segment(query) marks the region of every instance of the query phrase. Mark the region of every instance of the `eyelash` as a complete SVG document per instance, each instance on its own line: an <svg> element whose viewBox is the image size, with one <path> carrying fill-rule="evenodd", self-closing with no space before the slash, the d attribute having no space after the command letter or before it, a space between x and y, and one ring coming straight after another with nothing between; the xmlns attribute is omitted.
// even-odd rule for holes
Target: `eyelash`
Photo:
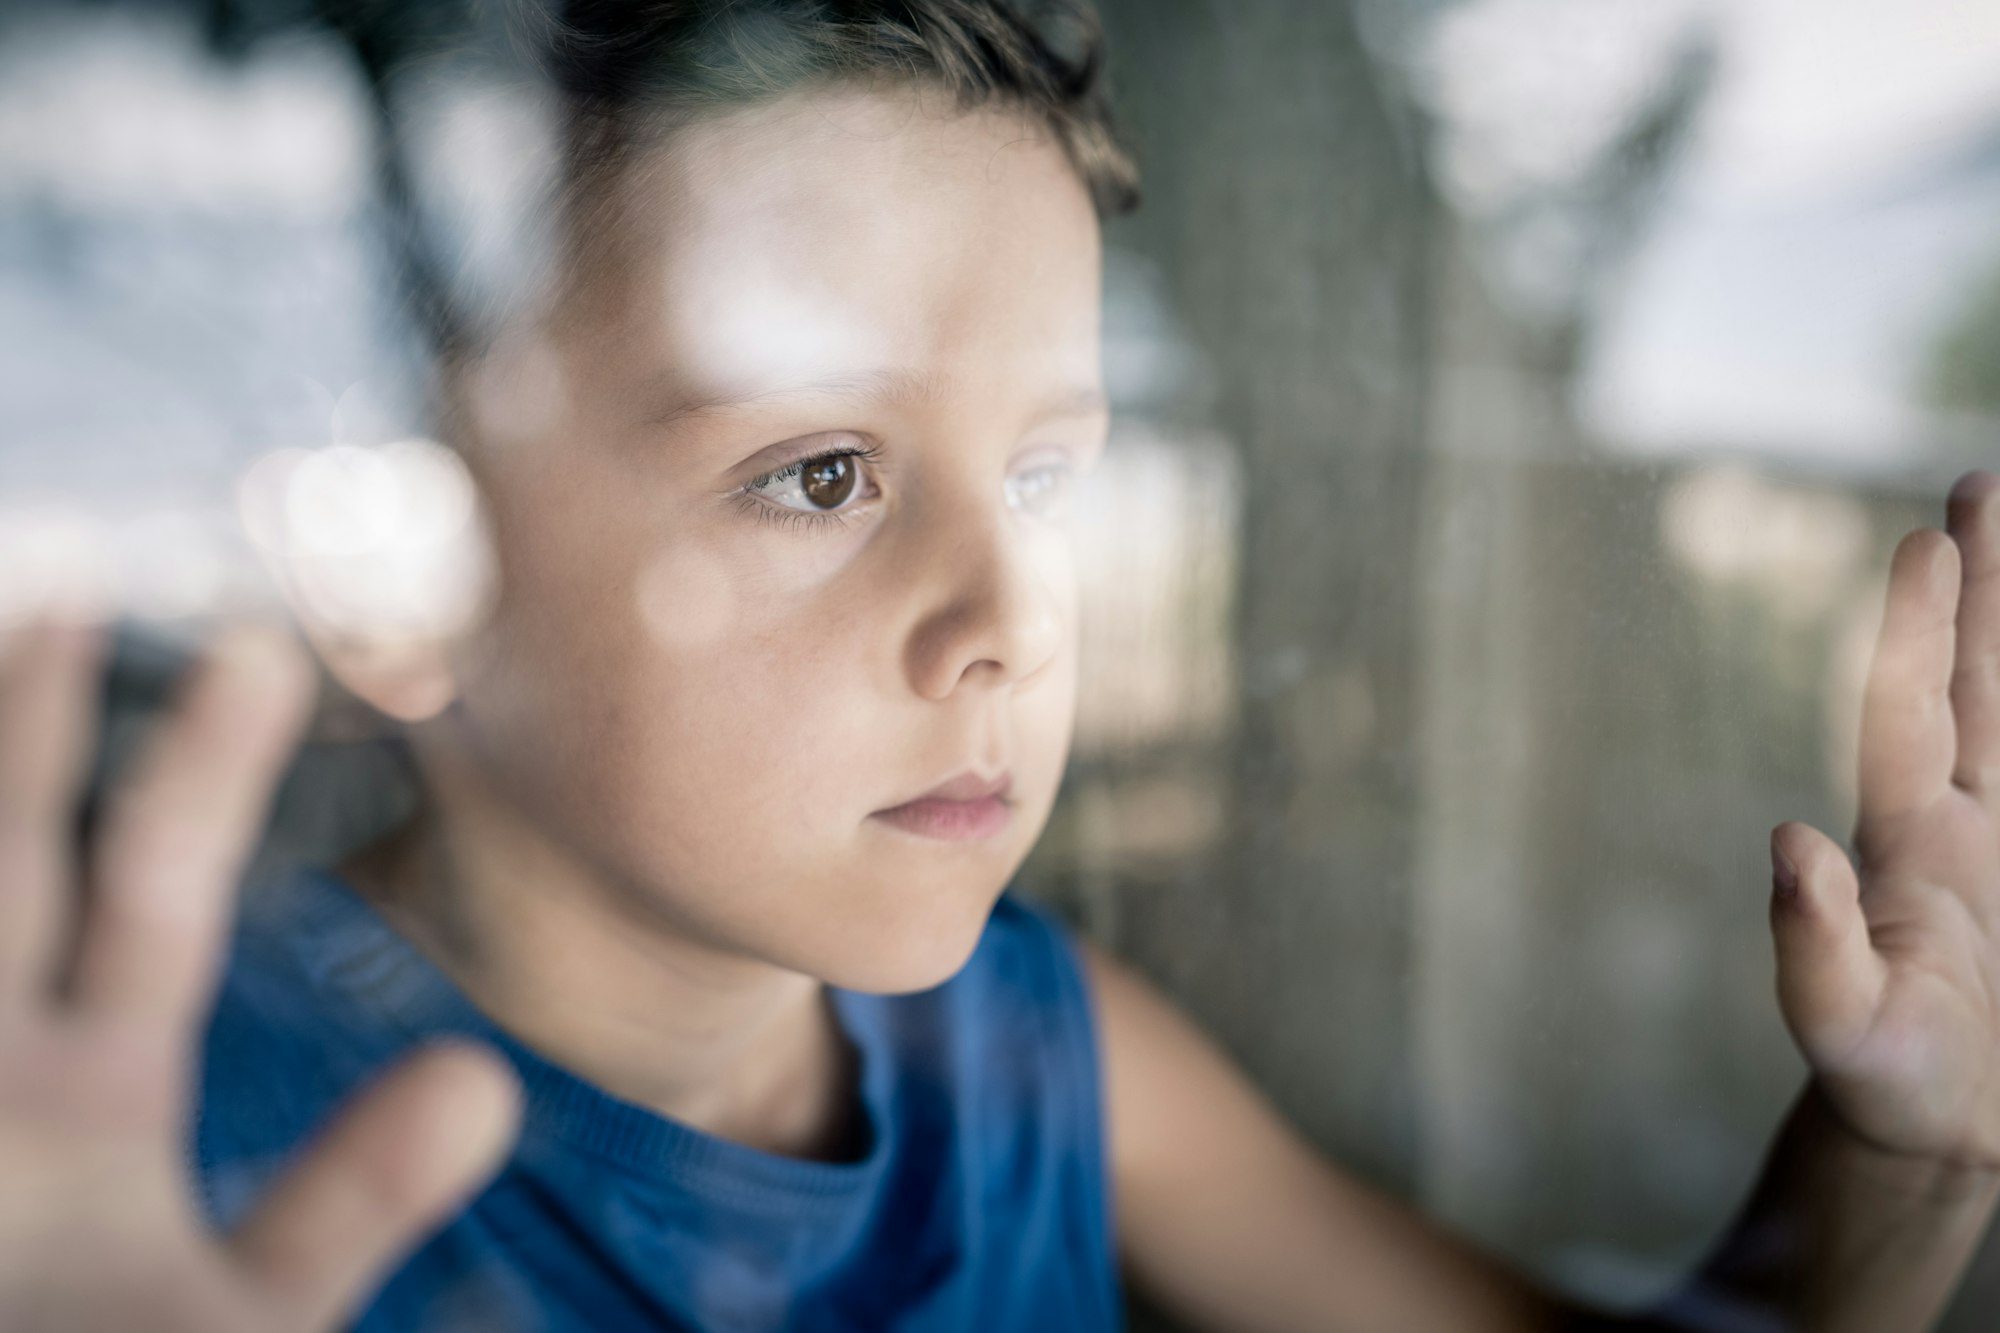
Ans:
<svg viewBox="0 0 2000 1333"><path fill-rule="evenodd" d="M834 450L802 458L779 469L755 478L736 494L739 506L753 511L758 519L780 527L791 528L803 524L845 526L850 522L850 511L806 511L778 505L755 498L754 491L799 474L805 469L843 458L857 458L871 463L880 458L882 452L877 446Z"/></svg>

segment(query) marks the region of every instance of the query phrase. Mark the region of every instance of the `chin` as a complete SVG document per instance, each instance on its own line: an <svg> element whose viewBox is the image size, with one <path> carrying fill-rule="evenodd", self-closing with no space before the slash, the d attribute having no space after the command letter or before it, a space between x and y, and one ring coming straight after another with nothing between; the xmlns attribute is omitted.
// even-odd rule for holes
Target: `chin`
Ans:
<svg viewBox="0 0 2000 1333"><path fill-rule="evenodd" d="M934 893L935 908L927 911L896 910L893 894L878 911L852 921L851 929L821 937L838 946L834 957L823 953L804 969L828 984L848 990L886 995L921 991L940 985L961 971L977 947L1002 888L972 894Z"/></svg>

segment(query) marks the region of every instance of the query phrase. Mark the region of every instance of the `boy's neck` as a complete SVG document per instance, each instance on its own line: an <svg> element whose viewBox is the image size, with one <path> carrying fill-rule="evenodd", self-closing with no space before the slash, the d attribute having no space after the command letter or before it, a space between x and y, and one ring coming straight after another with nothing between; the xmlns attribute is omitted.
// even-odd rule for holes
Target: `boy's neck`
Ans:
<svg viewBox="0 0 2000 1333"><path fill-rule="evenodd" d="M550 863L545 848L506 847L468 838L441 812L429 808L404 826L341 861L335 870L497 1024L540 1054L612 1094L703 1130L765 1151L818 1160L847 1160L863 1149L857 1059L838 1029L825 988L816 978L707 948L617 908L611 894Z"/></svg>

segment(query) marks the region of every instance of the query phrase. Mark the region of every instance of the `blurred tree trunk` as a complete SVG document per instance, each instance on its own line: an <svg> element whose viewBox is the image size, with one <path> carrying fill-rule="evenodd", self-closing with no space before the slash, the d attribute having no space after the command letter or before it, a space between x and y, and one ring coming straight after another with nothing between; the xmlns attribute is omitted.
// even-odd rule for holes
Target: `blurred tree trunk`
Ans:
<svg viewBox="0 0 2000 1333"><path fill-rule="evenodd" d="M1425 240L1433 209L1400 126L1380 96L1343 5L1252 0L1224 6L1155 0L1106 0L1115 93L1145 170L1146 205L1111 238L1154 260L1219 393L1206 424L1237 450L1245 515L1234 630L1242 693L1223 773L1226 825L1217 857L1163 882L1121 885L1116 947L1177 995L1315 1141L1353 1168L1398 1190L1412 1185L1415 1156L1409 987L1415 794L1415 591L1424 381Z"/></svg>

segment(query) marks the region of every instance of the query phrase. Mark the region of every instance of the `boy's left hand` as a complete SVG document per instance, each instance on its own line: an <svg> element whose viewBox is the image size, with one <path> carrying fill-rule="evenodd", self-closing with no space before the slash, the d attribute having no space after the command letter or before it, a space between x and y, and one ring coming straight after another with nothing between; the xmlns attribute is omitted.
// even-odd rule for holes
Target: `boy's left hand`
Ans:
<svg viewBox="0 0 2000 1333"><path fill-rule="evenodd" d="M1771 834L1778 879L1771 906L1781 1011L1829 1104L1851 1130L1878 1148L2000 1171L2000 474L1978 470L1961 477L1948 499L1947 533L1926 527L1909 533L1894 552L1883 625L1865 693L1854 857L1811 825L1789 820ZM1797 868L1797 890L1788 892L1785 861Z"/></svg>

